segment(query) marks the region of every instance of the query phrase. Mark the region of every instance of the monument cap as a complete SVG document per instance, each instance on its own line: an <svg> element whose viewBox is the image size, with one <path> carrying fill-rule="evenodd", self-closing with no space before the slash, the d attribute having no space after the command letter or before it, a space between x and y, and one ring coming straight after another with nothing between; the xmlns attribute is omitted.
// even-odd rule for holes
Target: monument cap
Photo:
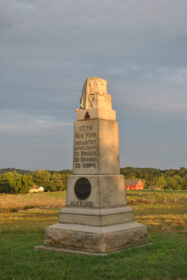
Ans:
<svg viewBox="0 0 187 280"><path fill-rule="evenodd" d="M97 77L89 77L85 80L84 84L80 101L80 108L76 109L77 115L77 120L92 119L100 119L115 120L116 118L116 113L112 108L111 96L107 91L107 81L101 78Z"/></svg>

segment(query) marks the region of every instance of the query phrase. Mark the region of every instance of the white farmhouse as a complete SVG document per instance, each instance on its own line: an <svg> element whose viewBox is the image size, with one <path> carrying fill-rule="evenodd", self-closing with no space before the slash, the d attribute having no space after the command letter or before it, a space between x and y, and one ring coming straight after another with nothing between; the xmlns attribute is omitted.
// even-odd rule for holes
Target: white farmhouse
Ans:
<svg viewBox="0 0 187 280"><path fill-rule="evenodd" d="M32 188L31 188L29 192L31 193L36 192L43 192L44 190L45 189L41 186L35 185L34 184Z"/></svg>

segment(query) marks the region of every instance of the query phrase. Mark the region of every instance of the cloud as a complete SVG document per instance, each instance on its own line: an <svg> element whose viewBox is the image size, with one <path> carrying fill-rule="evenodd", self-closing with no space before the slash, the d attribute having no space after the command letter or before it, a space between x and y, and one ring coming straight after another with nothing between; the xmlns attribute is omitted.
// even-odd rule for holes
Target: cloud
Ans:
<svg viewBox="0 0 187 280"><path fill-rule="evenodd" d="M180 117L187 118L187 96L186 92L187 84L187 68L155 68L154 70L142 68L137 66L131 70L130 74L126 73L127 76L124 82L120 83L117 87L117 91L119 91L121 96L123 95L123 99L125 106L130 106L131 109L154 112L162 112L167 113L171 115L174 114L177 118ZM122 93L123 89L124 93Z"/></svg>
<svg viewBox="0 0 187 280"><path fill-rule="evenodd" d="M0 0L0 36L1 40L0 51L0 109L2 113L0 117L0 133L4 135L2 147L6 146L6 139L10 140L8 134L22 142L31 134L37 135L37 141L47 142L50 147L54 140L50 135L56 135L56 142L59 136L67 133L70 137L72 127L68 125L75 120L75 110L79 105L79 100L84 80L89 76L99 76L108 80L108 87L112 97L114 110L116 109L121 129L120 136L127 135L127 131L134 136L137 148L139 144L139 134L147 135L147 130L151 131L149 139L150 143L154 143L154 138L163 136L169 142L176 136L170 132L175 130L180 137L185 131L187 100L186 90L187 86L187 58L186 54L187 34L187 2L183 0L176 1L166 0L130 0L126 1L118 0L97 0L93 1L81 0L77 1L59 0ZM154 152L150 156L153 165L159 163L154 160ZM70 143L67 135L65 147ZM168 164L170 164L170 154L168 150ZM180 139L175 146L180 148ZM122 151L121 158L127 158ZM24 168L24 158L20 163ZM56 164L54 159L49 165ZM136 150L134 157L139 154ZM173 157L172 164L176 165ZM146 148L144 144L144 151L146 154ZM47 162L40 160L41 164ZM43 150L42 143L39 147Z"/></svg>
<svg viewBox="0 0 187 280"><path fill-rule="evenodd" d="M22 134L27 135L31 134L30 135L42 133L46 132L49 133L52 131L54 132L55 129L60 129L65 126L72 126L72 123L61 123L63 122L58 123L37 119L32 119L34 120L30 120L24 121L26 120L17 121L13 120L9 122L0 123L0 133L7 133L12 135L17 134L21 135Z"/></svg>

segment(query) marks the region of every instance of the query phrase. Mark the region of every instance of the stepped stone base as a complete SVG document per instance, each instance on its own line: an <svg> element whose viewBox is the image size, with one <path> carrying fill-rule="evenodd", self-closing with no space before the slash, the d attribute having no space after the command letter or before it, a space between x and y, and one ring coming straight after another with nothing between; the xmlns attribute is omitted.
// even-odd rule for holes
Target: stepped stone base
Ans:
<svg viewBox="0 0 187 280"><path fill-rule="evenodd" d="M54 248L54 250L59 249L65 249L65 251L81 252L86 253L105 253L119 250L125 248L132 247L140 245L147 243L147 230L146 226L136 222L131 222L122 224L106 226L92 226L73 224L65 224L59 223L48 227L46 230L44 245L37 248L40 249L45 249Z"/></svg>
<svg viewBox="0 0 187 280"><path fill-rule="evenodd" d="M76 208L66 207L62 208L59 214L59 222L61 223L72 224L76 224L92 226L105 226L117 224L121 224L130 222L134 221L134 215L131 207L127 206L123 206L125 207L120 207L104 209L92 209Z"/></svg>

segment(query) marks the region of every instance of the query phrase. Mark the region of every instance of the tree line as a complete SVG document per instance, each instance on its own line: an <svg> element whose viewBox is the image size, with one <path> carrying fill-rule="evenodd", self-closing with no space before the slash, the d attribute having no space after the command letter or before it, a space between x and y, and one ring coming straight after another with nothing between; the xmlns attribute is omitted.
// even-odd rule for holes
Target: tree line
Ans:
<svg viewBox="0 0 187 280"><path fill-rule="evenodd" d="M67 169L59 171L41 170L32 171L28 170L14 169L0 169L0 193L28 193L29 191L35 184L43 187L45 191L62 191L66 189L67 185L67 178L72 172L71 170ZM150 168L140 168L126 167L120 169L121 173L125 176L126 179L140 179L143 181L145 189L151 186L156 186L162 189L177 190L187 190L187 168L183 167L179 169L171 169L165 170Z"/></svg>
<svg viewBox="0 0 187 280"><path fill-rule="evenodd" d="M126 168L121 168L121 174L123 174L124 175L126 179L140 179L142 180L144 184L144 188L147 188L151 186L156 186L162 189L177 190L187 190L187 168L183 167L179 169L169 169L165 170L150 168L142 168L124 167Z"/></svg>
<svg viewBox="0 0 187 280"><path fill-rule="evenodd" d="M30 172L28 171L24 172L23 170L14 170L6 172L5 173L6 168L2 170L4 171L0 170L0 193L28 193L29 191L35 184L43 187L45 191L62 191L66 189L67 183L67 177L71 174L71 170L54 171L42 170L36 170L35 172L31 171Z"/></svg>

